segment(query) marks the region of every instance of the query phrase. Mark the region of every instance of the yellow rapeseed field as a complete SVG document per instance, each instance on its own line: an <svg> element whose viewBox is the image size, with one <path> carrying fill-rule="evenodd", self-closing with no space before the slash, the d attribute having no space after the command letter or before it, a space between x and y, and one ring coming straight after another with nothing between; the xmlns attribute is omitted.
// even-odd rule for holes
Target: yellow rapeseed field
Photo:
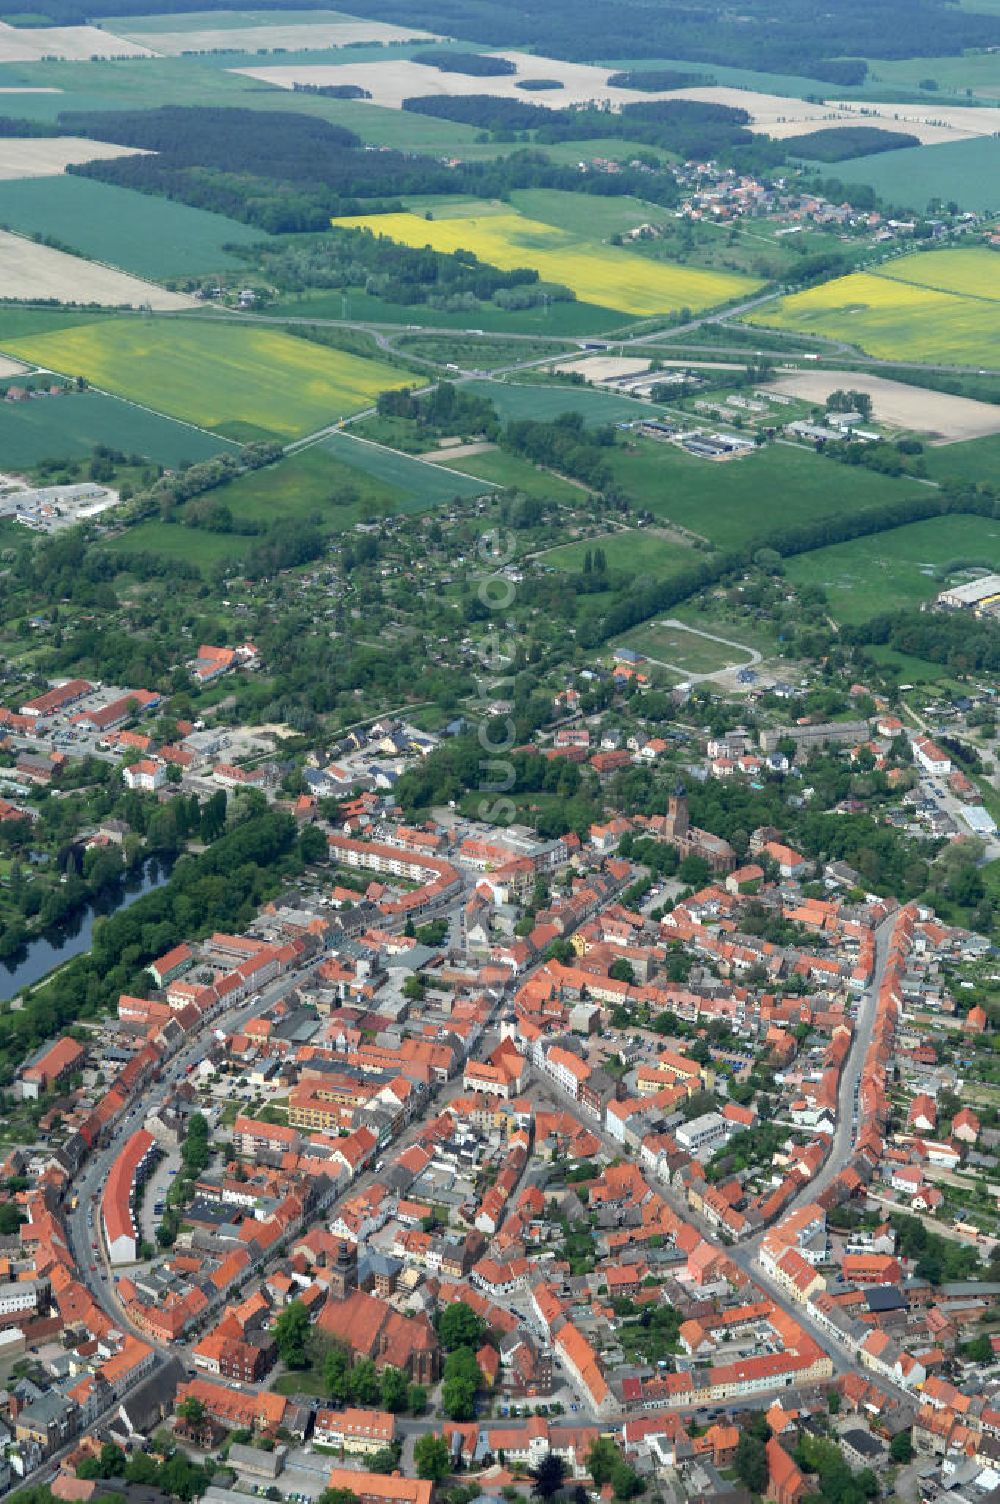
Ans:
<svg viewBox="0 0 1000 1504"><path fill-rule="evenodd" d="M581 239L565 230L512 212L428 220L418 214L402 213L333 220L334 226L367 228L409 246L449 253L462 249L474 252L482 262L507 270L524 267L536 268L542 281L562 284L572 289L580 300L643 318L685 308L701 310L754 291L760 283L739 274L694 268L654 260L634 252Z"/></svg>
<svg viewBox="0 0 1000 1504"><path fill-rule="evenodd" d="M905 262L892 263L893 275L857 272L764 306L746 317L751 324L819 335L849 342L877 358L965 364L995 365L1000 344L1000 302L954 293L896 278L895 270ZM932 256L911 259L925 261L931 274Z"/></svg>
<svg viewBox="0 0 1000 1504"><path fill-rule="evenodd" d="M245 438L241 424L283 438L300 436L367 406L380 391L405 384L405 373L384 363L326 347L270 329L228 323L131 318L106 319L45 334L21 336L6 343L5 348L47 368L73 376L167 414L210 428Z"/></svg>
<svg viewBox="0 0 1000 1504"><path fill-rule="evenodd" d="M949 293L1000 302L1000 253L985 247L946 250L910 255L891 261L879 270L880 276Z"/></svg>

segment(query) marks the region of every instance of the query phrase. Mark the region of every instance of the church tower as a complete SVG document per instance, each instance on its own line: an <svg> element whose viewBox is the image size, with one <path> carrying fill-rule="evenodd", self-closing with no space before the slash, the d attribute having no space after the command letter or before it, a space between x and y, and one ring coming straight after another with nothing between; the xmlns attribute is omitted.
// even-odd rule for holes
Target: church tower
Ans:
<svg viewBox="0 0 1000 1504"><path fill-rule="evenodd" d="M668 827L668 839L680 841L687 837L689 830L689 819L687 795L684 785L679 781L668 801L667 821Z"/></svg>

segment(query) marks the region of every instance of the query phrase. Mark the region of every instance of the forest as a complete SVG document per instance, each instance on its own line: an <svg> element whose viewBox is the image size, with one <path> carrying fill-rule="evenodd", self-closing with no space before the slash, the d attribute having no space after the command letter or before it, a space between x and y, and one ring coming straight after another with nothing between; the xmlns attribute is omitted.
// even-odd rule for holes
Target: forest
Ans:
<svg viewBox="0 0 1000 1504"><path fill-rule="evenodd" d="M509 76L516 73L516 64L506 59L473 52L461 52L433 49L427 49L415 54L412 60L417 63L434 67L443 72L459 73L472 76L489 77Z"/></svg>
<svg viewBox="0 0 1000 1504"><path fill-rule="evenodd" d="M914 611L900 611L876 616L862 625L852 628L845 636L858 645L887 645L895 650L942 665L957 673L980 671L992 674L1000 673L1000 633L994 620L978 620L969 613L925 613Z"/></svg>
<svg viewBox="0 0 1000 1504"><path fill-rule="evenodd" d="M843 0L837 7L818 11L810 0L764 0L750 12L716 0L652 7L644 0L553 0L541 7L528 0L359 0L351 6L354 14L461 37L494 48L531 46L537 52L571 60L621 57L623 37L631 58L669 59L745 67L751 58L755 68L849 86L864 80L864 58L957 56L967 49L988 48L1000 41L1000 17L962 8L945 0L885 0L876 8L861 0ZM95 13L84 0L39 0L39 24L81 24ZM171 15L190 10L189 0L149 0L149 12ZM134 0L103 0L100 15L110 17L134 14ZM325 0L271 0L275 11L327 8ZM849 39L852 57L844 58L845 39Z"/></svg>
<svg viewBox="0 0 1000 1504"><path fill-rule="evenodd" d="M905 148L920 146L919 138L906 132L899 132L866 126L836 128L784 138L783 145L789 156L804 158L819 162L833 162Z"/></svg>
<svg viewBox="0 0 1000 1504"><path fill-rule="evenodd" d="M331 217L400 208L400 195L466 194L483 197L502 197L515 189L544 188L618 196L638 193L666 206L676 202L677 188L671 173L629 167L617 174L582 175L574 168L555 165L540 151L517 151L506 157L448 167L433 158L391 150L367 151L355 133L310 116L291 112L224 108L168 106L148 111L64 112L58 120L63 131L139 148L150 154L75 165L68 171L150 194L158 194L223 214L275 234L326 231Z"/></svg>
<svg viewBox="0 0 1000 1504"><path fill-rule="evenodd" d="M457 310L489 303L507 309L532 307L544 301L573 301L574 293L559 284L543 283L532 267L503 271L480 261L473 252L460 250L451 254L408 247L365 230L335 227L320 237L286 246L261 245L241 251L251 260L262 275L286 292L298 292L308 288L360 288L391 303L408 306L423 305L445 310Z"/></svg>
<svg viewBox="0 0 1000 1504"><path fill-rule="evenodd" d="M706 101L678 100L636 100L614 114L595 108L552 109L544 105L480 95L454 97L434 95L403 99L404 110L476 126L508 139L510 132L532 130L536 146L614 137L676 153L679 157L717 158L746 170L757 170L782 163L786 159L785 143L754 136L747 128L750 118L746 111ZM657 197L657 179L645 174L642 195L667 204L675 200Z"/></svg>
<svg viewBox="0 0 1000 1504"><path fill-rule="evenodd" d="M690 87L712 87L716 81L712 75L662 68L643 69L634 69L612 73L607 80L609 86L645 92L658 92Z"/></svg>

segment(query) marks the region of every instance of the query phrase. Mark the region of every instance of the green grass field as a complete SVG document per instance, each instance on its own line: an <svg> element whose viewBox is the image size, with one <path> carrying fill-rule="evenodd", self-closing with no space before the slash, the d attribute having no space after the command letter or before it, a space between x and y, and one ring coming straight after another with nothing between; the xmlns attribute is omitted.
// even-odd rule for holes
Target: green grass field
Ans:
<svg viewBox="0 0 1000 1504"><path fill-rule="evenodd" d="M843 466L804 450L776 445L722 464L692 456L670 445L641 440L632 448L618 447L608 455L618 484L635 502L723 547L740 547L779 528L904 498L914 493L914 484Z"/></svg>
<svg viewBox="0 0 1000 1504"><path fill-rule="evenodd" d="M970 90L974 98L992 102L1000 98L1000 54L985 52L967 53L955 56L922 57L897 60L871 59L865 87L874 98L880 86L911 91L931 104L940 93L961 96ZM935 80L938 90L924 90L919 87L924 80Z"/></svg>
<svg viewBox="0 0 1000 1504"><path fill-rule="evenodd" d="M465 389L492 401L503 421L529 418L545 422L567 412L581 413L588 426L628 420L636 421L646 417L659 416L660 411L639 400L601 391L555 382L543 385L523 381L502 381L473 380L465 384Z"/></svg>
<svg viewBox="0 0 1000 1504"><path fill-rule="evenodd" d="M108 395L85 391L63 397L18 403L0 403L0 462L8 468L32 467L44 459L79 459L88 456L98 443L133 454L170 468L202 460L227 450L235 452L236 446L224 438L212 436L179 421L152 413Z"/></svg>
<svg viewBox="0 0 1000 1504"><path fill-rule="evenodd" d="M157 280L200 274L223 273L247 265L236 256L222 249L224 243L249 244L268 240L266 233L216 214L80 176L66 175L9 182L4 185L0 215L4 226L27 235L50 236L89 258L111 264L136 275Z"/></svg>
<svg viewBox="0 0 1000 1504"><path fill-rule="evenodd" d="M76 310L68 308L31 308L12 305L0 305L0 347L12 339L40 334L50 334L56 331L99 323L114 316L110 313L94 310Z"/></svg>
<svg viewBox="0 0 1000 1504"><path fill-rule="evenodd" d="M317 345L271 329L221 321L128 318L111 319L54 333L16 337L2 342L12 353L68 375L83 375L90 383L230 437L275 436L285 439L302 435L369 405L379 391L405 384L405 373L382 363Z"/></svg>
<svg viewBox="0 0 1000 1504"><path fill-rule="evenodd" d="M324 449L345 467L393 489L401 499L391 510L398 512L412 512L448 502L457 497L471 497L481 495L492 488L490 484L376 444L356 438L345 431L330 436L322 442Z"/></svg>
<svg viewBox="0 0 1000 1504"><path fill-rule="evenodd" d="M577 540L545 552L539 556L539 562L558 569L579 572L583 566L585 555L600 547L604 553L610 571L628 571L636 580L642 576L664 577L680 571L691 563L693 556L690 549L648 529L630 529L601 535L595 538Z"/></svg>
<svg viewBox="0 0 1000 1504"><path fill-rule="evenodd" d="M443 366L453 363L465 369L486 371L549 356L567 357L576 353L576 346L563 340L547 340L539 338L504 338L495 336L403 334L394 341L394 347L399 354L417 356Z"/></svg>
<svg viewBox="0 0 1000 1504"><path fill-rule="evenodd" d="M713 673L724 669L743 666L751 661L750 654L714 641L682 625L670 626L661 621L647 624L630 632L622 639L622 643L675 670L696 675Z"/></svg>
<svg viewBox="0 0 1000 1504"><path fill-rule="evenodd" d="M500 450L495 450L446 462L446 468L453 472L471 476L503 488L517 490L530 497L574 504L580 504L581 490L562 477L540 469L517 455Z"/></svg>
<svg viewBox="0 0 1000 1504"><path fill-rule="evenodd" d="M341 531L370 515L402 510L403 492L373 477L339 462L322 445L310 446L283 459L276 465L242 476L218 493L219 500L228 505L236 519L270 524L277 520L302 521L317 519L323 528L331 532Z"/></svg>
<svg viewBox="0 0 1000 1504"><path fill-rule="evenodd" d="M832 617L849 624L858 623L883 612L921 605L944 589L944 582L934 572L958 561L1000 570L1000 523L986 517L935 517L868 538L859 538L787 560L786 572L794 585L821 585L829 598Z"/></svg>
<svg viewBox="0 0 1000 1504"><path fill-rule="evenodd" d="M471 328L481 328L488 334L524 333L545 336L574 338L588 336L628 327L634 322L612 309L580 301L562 301L522 310L508 311L486 304L472 311L450 312L422 305L395 304L355 289L347 292L318 290L284 296L266 310L269 314L355 320L406 327L466 331Z"/></svg>
<svg viewBox="0 0 1000 1504"><path fill-rule="evenodd" d="M953 444L926 448L925 459L928 474L931 478L943 481L951 480L981 482L998 473L1000 466L1000 434Z"/></svg>
<svg viewBox="0 0 1000 1504"><path fill-rule="evenodd" d="M843 623L856 624L884 611L920 606L938 594L945 584L932 571L961 560L1000 570L1000 521L965 515L958 515L922 521L870 537L839 544L787 560L786 573L795 584L819 585L827 591L832 615Z"/></svg>
<svg viewBox="0 0 1000 1504"><path fill-rule="evenodd" d="M158 521L147 521L119 535L106 545L116 552L147 552L171 560L179 560L210 568L218 563L244 558L256 541L253 537L233 534L221 534Z"/></svg>

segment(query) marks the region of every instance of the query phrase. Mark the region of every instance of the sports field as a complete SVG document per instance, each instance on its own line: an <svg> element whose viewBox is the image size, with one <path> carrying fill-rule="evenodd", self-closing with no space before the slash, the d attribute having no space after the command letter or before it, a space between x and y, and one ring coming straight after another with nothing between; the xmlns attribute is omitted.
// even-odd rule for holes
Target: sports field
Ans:
<svg viewBox="0 0 1000 1504"><path fill-rule="evenodd" d="M222 245L260 243L270 239L264 232L214 213L84 177L67 175L42 179L38 178L3 184L2 223L21 234L51 236L84 255L142 277L157 279L223 272L247 265Z"/></svg>
<svg viewBox="0 0 1000 1504"><path fill-rule="evenodd" d="M869 537L827 547L786 561L786 574L796 584L819 585L826 591L833 616L847 624L861 623L880 612L907 607L919 607L946 586L933 572L952 564L978 565L1000 570L1000 521L974 516L956 515L929 519Z"/></svg>
<svg viewBox="0 0 1000 1504"><path fill-rule="evenodd" d="M87 457L99 443L137 455L171 468L202 460L227 450L237 452L234 443L95 391L54 398L18 403L0 402L0 453L3 465L15 468L34 466L44 459L78 459Z"/></svg>
<svg viewBox="0 0 1000 1504"><path fill-rule="evenodd" d="M609 460L618 484L637 506L649 508L658 518L678 524L724 548L740 547L777 529L903 499L920 492L919 483L891 478L855 467L842 466L806 450L774 445L722 465L692 456L668 444L642 440L633 448L620 447L609 452Z"/></svg>
<svg viewBox="0 0 1000 1504"><path fill-rule="evenodd" d="M568 285L579 298L643 318L688 307L694 312L752 292L760 283L738 275L657 262L617 247L605 246L581 235L501 208L498 212L428 220L412 212L334 220L335 225L366 228L413 247L428 247L450 254L460 249L471 250L483 261L505 270L534 267L543 281Z"/></svg>
<svg viewBox="0 0 1000 1504"><path fill-rule="evenodd" d="M811 333L848 341L877 358L996 366L1000 347L1000 286L995 255L987 250L951 251L899 258L877 272L854 273L770 304L747 316L751 324Z"/></svg>
<svg viewBox="0 0 1000 1504"><path fill-rule="evenodd" d="M286 439L301 436L367 406L380 391L406 384L406 373L383 363L321 346L275 331L215 321L121 318L84 325L50 334L16 338L5 343L5 350L65 374L84 376L90 383L230 437L274 436Z"/></svg>

